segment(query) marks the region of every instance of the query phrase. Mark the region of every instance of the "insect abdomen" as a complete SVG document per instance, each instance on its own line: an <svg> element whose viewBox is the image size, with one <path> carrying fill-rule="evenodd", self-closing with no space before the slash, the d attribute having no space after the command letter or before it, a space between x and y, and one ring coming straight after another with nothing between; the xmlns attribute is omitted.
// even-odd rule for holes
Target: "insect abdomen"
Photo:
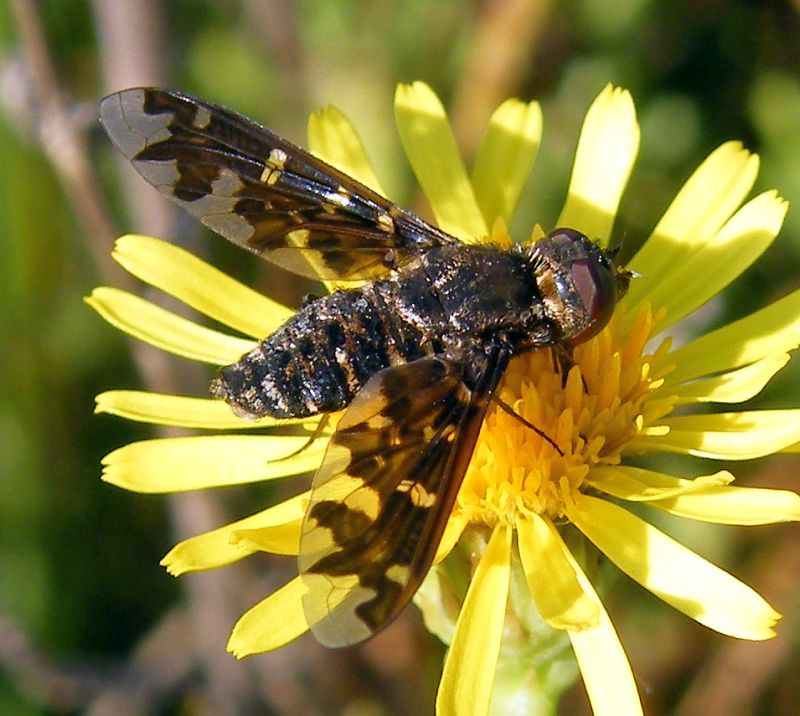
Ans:
<svg viewBox="0 0 800 716"><path fill-rule="evenodd" d="M361 387L379 370L411 361L423 356L421 333L407 324L399 322L387 308L372 284L360 289L337 292L306 304L286 323L236 363L222 369L212 386L212 394L225 399L242 417L299 417L338 410L347 406Z"/></svg>

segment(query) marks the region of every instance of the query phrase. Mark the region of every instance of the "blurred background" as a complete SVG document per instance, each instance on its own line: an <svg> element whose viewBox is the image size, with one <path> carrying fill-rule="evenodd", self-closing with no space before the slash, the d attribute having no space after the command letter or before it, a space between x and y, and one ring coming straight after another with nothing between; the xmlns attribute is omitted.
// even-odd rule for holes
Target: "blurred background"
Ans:
<svg viewBox="0 0 800 716"><path fill-rule="evenodd" d="M737 137L763 158L756 193L775 186L792 205L781 236L752 269L687 327L692 332L748 313L800 286L800 2L796 0L599 0L373 1L11 0L0 4L0 605L0 714L415 714L431 712L443 651L411 608L383 635L357 648L333 653L307 636L275 653L236 662L224 649L236 617L292 575L293 560L255 557L217 572L172 579L157 563L175 541L261 509L271 493L258 487L167 497L124 493L99 481L101 456L121 445L156 434L152 427L92 414L94 394L110 388L142 388L205 396L210 372L130 343L84 305L81 298L103 283L145 292L110 262L112 240L130 230L176 241L284 301L296 302L305 290L180 215L120 162L96 122L97 102L104 94L130 85L167 85L230 106L304 145L306 117L311 110L333 102L356 123L392 199L429 215L403 159L391 112L395 83L421 79L432 85L448 108L468 162L492 110L509 95L542 101L546 131L535 170L512 230L522 240L536 221L550 227L563 202L580 125L587 106L609 80L632 91L642 127L641 152L615 228L629 255L644 239L691 170L719 143ZM799 714L800 531L794 526L723 528L672 520L659 526L754 586L785 616L775 640L757 644L738 642L703 629L620 576L605 599L630 657L648 714ZM742 484L800 489L797 456L731 466ZM794 359L758 398L758 407L798 407L800 362ZM580 682L559 707L563 714L589 713ZM670 467L686 475L705 466L684 462Z"/></svg>

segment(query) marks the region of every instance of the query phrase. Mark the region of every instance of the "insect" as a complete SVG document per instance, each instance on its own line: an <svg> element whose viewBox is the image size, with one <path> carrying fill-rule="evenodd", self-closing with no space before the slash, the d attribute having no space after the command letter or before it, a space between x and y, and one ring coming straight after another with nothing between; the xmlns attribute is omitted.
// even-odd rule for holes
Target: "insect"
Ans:
<svg viewBox="0 0 800 716"><path fill-rule="evenodd" d="M608 321L632 274L614 264L614 257L576 230L562 227L530 246L466 245L260 125L222 107L170 90L134 87L102 99L100 120L113 142L147 181L223 237L297 274L340 281L369 279L368 283L309 301L287 322L236 363L222 369L211 390L243 417L300 417L344 410L313 482L310 502L302 526L298 566L306 587L303 604L311 628L320 643L335 647L358 643L384 628L410 600L431 566L494 392L511 357L543 347L569 347L596 334Z"/></svg>

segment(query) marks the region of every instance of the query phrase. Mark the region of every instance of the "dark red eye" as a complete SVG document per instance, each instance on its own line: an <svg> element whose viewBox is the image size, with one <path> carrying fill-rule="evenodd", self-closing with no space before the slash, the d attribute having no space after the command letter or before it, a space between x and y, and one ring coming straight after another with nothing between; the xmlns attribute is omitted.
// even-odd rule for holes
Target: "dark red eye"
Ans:
<svg viewBox="0 0 800 716"><path fill-rule="evenodd" d="M576 260L572 265L570 271L570 277L590 318L588 326L578 335L567 342L571 344L576 344L586 341L598 333L609 321L613 312L616 301L616 285L614 277L610 269L599 262L590 258Z"/></svg>

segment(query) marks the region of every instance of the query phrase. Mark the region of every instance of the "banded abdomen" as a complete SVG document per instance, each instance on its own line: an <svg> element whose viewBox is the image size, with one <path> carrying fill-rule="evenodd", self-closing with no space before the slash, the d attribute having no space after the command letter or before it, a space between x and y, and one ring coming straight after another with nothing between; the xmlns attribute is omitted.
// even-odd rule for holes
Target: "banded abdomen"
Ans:
<svg viewBox="0 0 800 716"><path fill-rule="evenodd" d="M236 363L222 369L212 386L212 394L225 399L242 417L300 417L339 410L347 406L370 377L383 368L412 361L431 353L434 347L424 341L420 332L389 309L381 295L381 288L386 289L387 281L356 289L336 292L305 304L291 319Z"/></svg>

